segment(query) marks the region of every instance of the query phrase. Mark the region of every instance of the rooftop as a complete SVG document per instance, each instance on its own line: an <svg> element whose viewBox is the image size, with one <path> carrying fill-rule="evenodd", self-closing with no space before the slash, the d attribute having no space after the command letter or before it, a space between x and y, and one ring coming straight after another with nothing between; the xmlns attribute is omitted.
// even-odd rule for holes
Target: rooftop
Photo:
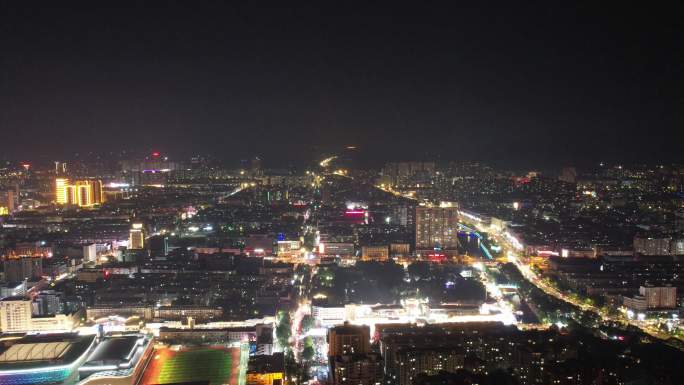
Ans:
<svg viewBox="0 0 684 385"><path fill-rule="evenodd" d="M63 341L57 342L32 343L24 344L15 344L1 354L0 355L0 362L6 363L11 362L37 361L42 360L53 360L62 358L71 346L71 342Z"/></svg>
<svg viewBox="0 0 684 385"><path fill-rule="evenodd" d="M141 336L137 335L126 335L128 336L113 337L104 339L96 348L84 364L84 366L118 365L117 364L129 361L133 355L132 353L137 346Z"/></svg>
<svg viewBox="0 0 684 385"><path fill-rule="evenodd" d="M0 299L0 301L6 302L9 301L31 301L31 299L25 296L10 296Z"/></svg>
<svg viewBox="0 0 684 385"><path fill-rule="evenodd" d="M56 334L26 336L18 339L8 347L0 352L0 371L30 368L36 368L42 366L60 365L71 363L86 352L94 341L95 336L82 336L72 333Z"/></svg>
<svg viewBox="0 0 684 385"><path fill-rule="evenodd" d="M270 373L283 372L284 368L284 357L283 353L275 353L272 355L257 355L250 357L248 364L248 368L247 373Z"/></svg>

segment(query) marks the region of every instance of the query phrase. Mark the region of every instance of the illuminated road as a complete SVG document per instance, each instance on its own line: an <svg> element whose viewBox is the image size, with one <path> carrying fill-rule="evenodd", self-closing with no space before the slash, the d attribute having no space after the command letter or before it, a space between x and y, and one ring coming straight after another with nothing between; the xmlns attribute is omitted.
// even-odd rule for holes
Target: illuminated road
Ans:
<svg viewBox="0 0 684 385"><path fill-rule="evenodd" d="M394 190L389 187L388 187L381 185L375 185L376 188L383 191L394 195L398 197L404 198L412 200L417 200L417 198L411 195L407 194L403 194Z"/></svg>
<svg viewBox="0 0 684 385"><path fill-rule="evenodd" d="M530 269L529 265L523 262L514 245L510 243L506 237L500 234L496 234L501 238L497 240L503 245L509 261L513 263L523 276L527 280L548 295L570 304L583 311L587 311L597 314L604 323L612 322L636 327L649 336L666 341L676 337L637 320L630 320L623 317L615 317L608 314L600 308L587 303L579 298L565 294L554 286L549 284Z"/></svg>
<svg viewBox="0 0 684 385"><path fill-rule="evenodd" d="M600 317L603 322L612 322L636 327L649 336L666 341L675 338L681 341L680 338L664 332L644 322L636 320L630 320L625 317L616 317L608 314L600 308L587 303L576 296L571 296L564 293L548 283L531 270L529 264L525 263L519 254L522 249L520 242L508 232L492 231L488 233L495 238L498 244L503 246L503 250L509 261L513 263L523 276L527 280L548 295L572 305L581 310L594 313ZM463 217L473 219L465 213L461 213ZM478 229L481 227L475 224L470 226Z"/></svg>

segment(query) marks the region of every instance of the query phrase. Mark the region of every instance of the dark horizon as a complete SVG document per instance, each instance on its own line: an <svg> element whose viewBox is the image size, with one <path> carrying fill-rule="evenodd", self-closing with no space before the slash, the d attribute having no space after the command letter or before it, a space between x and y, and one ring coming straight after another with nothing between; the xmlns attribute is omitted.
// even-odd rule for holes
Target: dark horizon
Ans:
<svg viewBox="0 0 684 385"><path fill-rule="evenodd" d="M197 5L172 1L162 7L8 3L0 4L0 23L3 27L0 100L0 130L5 134L4 157L27 160L39 152L44 158L68 158L72 153L155 149L174 154L209 153L229 162L259 154L266 163L303 163L315 158L315 147L359 146L368 164L376 165L388 160L426 159L486 162L513 168L580 166L599 162L656 163L684 162L682 43L682 4L656 4L647 11L637 7L590 4L557 8L546 4L482 8L324 5L317 7L257 7L252 3L233 6L211 1Z"/></svg>

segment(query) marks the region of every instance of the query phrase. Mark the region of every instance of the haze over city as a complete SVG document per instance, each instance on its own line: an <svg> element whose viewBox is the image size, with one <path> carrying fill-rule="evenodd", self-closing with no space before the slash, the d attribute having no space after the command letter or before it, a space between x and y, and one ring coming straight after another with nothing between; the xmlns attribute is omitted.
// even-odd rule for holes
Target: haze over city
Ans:
<svg viewBox="0 0 684 385"><path fill-rule="evenodd" d="M206 150L232 161L258 152L296 161L312 160L308 153L317 146L356 145L369 150L368 158L376 167L388 158L402 161L407 155L437 155L447 160L478 160L530 167L550 161L560 167L571 161L677 161L682 151L682 127L681 4L660 3L646 10L640 5L575 5L527 4L420 6L413 4L323 4L307 5L207 2L201 5L175 1L155 5L11 2L1 5L0 22L3 26L0 99L3 105L0 124L17 145L4 151L21 158L27 145L37 153L65 157L86 146L87 151L154 150L187 154ZM74 149L52 146L57 139Z"/></svg>

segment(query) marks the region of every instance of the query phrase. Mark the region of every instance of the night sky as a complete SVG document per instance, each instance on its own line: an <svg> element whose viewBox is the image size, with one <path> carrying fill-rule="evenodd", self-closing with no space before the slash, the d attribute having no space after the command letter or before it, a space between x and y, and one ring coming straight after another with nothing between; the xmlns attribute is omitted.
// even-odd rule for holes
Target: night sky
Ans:
<svg viewBox="0 0 684 385"><path fill-rule="evenodd" d="M283 0L278 7L257 1L160 1L128 6L112 1L68 5L60 1L4 1L0 3L0 129L5 155L28 159L34 156L65 157L74 152L158 149L178 156L206 151L228 160L257 154L272 164L310 159L318 149L358 145L368 162L382 163L386 159L482 160L509 166L582 164L599 160L637 162L684 161L684 6L665 2L640 2L631 9L628 2L556 6L544 2L483 7L444 7L415 2L403 7L394 2L370 6L364 2L295 7Z"/></svg>

